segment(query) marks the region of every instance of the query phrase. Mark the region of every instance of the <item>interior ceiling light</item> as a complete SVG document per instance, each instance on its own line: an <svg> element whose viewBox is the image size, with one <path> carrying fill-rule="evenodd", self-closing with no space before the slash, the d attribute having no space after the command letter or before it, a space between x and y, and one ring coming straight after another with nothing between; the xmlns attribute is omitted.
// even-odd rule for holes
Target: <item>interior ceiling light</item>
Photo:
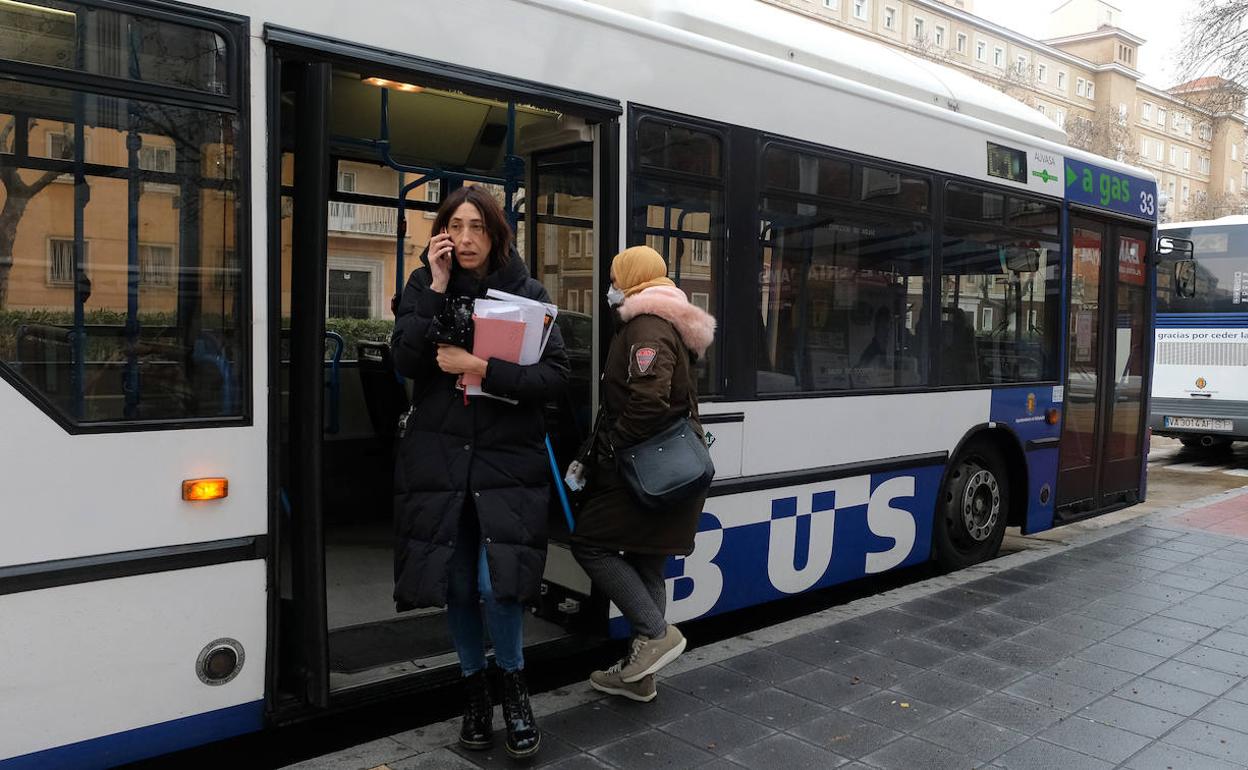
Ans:
<svg viewBox="0 0 1248 770"><path fill-rule="evenodd" d="M403 92L414 93L418 93L425 90L423 86L376 77L366 77L361 79L364 83L379 87L389 88Z"/></svg>
<svg viewBox="0 0 1248 770"><path fill-rule="evenodd" d="M62 16L72 19L76 16L73 12L33 5L15 0L0 0L0 7L6 7L15 8L23 11L43 14L53 16Z"/></svg>

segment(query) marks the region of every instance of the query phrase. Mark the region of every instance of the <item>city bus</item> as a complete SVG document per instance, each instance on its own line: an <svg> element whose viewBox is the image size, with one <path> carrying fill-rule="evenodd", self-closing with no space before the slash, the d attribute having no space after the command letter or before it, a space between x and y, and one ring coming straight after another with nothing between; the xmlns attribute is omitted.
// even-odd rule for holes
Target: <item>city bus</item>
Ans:
<svg viewBox="0 0 1248 770"><path fill-rule="evenodd" d="M610 257L625 245L648 243L665 255L674 281L720 321L718 340L697 365L701 407L717 472L691 555L668 564L669 619L687 622L933 560L951 570L993 557L1008 525L1030 534L1143 499L1157 185L1147 172L1066 147L1064 133L1039 113L953 70L751 0L463 0L435 3L220 0L208 5L147 0L2 0L0 7L0 319L0 769L112 765L427 689L458 676L441 609L397 613L391 598L394 440L410 391L394 373L387 344L395 293L418 263L439 200L460 184L489 185L514 223L523 260L556 301L573 369L568 394L549 404L547 428L557 468L586 434L611 321L603 302ZM629 631L570 558L564 511L554 507L542 600L525 629L530 660L550 659Z"/></svg>
<svg viewBox="0 0 1248 770"><path fill-rule="evenodd" d="M1160 255L1158 263L1158 286L1154 362L1155 368L1150 409L1150 424L1153 434L1177 438L1188 448L1225 449L1235 441L1248 440L1248 216L1235 215L1207 221L1166 224L1159 229L1164 236L1191 241L1191 254Z"/></svg>

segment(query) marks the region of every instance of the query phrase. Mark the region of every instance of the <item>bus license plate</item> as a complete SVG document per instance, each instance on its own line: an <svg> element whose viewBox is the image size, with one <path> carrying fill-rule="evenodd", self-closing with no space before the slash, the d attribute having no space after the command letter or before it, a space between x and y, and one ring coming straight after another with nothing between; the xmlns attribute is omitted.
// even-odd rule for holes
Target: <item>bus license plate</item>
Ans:
<svg viewBox="0 0 1248 770"><path fill-rule="evenodd" d="M1233 422L1229 420L1206 418L1164 416L1164 423L1165 427L1202 430L1229 431L1233 430Z"/></svg>

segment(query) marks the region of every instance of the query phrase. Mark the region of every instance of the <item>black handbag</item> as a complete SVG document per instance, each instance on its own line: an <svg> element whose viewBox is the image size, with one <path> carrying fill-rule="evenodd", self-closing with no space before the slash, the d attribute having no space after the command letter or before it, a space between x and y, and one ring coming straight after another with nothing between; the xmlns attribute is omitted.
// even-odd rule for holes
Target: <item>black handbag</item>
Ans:
<svg viewBox="0 0 1248 770"><path fill-rule="evenodd" d="M715 470L706 442L693 419L696 414L696 402L690 406L689 413L659 433L630 447L620 449L612 448L616 458L618 472L639 504L648 509L659 509L694 497L709 489ZM693 381L690 362L686 358L686 371L689 385L687 393L696 400L696 387Z"/></svg>
<svg viewBox="0 0 1248 770"><path fill-rule="evenodd" d="M617 470L639 504L650 509L657 509L692 498L708 489L716 472L703 437L696 431L693 421L688 417L684 417L654 436L628 448L616 451Z"/></svg>

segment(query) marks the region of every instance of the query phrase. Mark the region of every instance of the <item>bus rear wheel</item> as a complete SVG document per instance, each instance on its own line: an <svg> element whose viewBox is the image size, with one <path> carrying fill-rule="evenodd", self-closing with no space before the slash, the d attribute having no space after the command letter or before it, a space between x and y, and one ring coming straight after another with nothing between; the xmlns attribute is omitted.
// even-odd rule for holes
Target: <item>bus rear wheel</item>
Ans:
<svg viewBox="0 0 1248 770"><path fill-rule="evenodd" d="M1008 520L1010 495L1008 474L993 445L983 440L972 443L959 454L951 467L938 503L934 533L936 561L945 570L956 570L981 562L994 556L999 550Z"/></svg>

